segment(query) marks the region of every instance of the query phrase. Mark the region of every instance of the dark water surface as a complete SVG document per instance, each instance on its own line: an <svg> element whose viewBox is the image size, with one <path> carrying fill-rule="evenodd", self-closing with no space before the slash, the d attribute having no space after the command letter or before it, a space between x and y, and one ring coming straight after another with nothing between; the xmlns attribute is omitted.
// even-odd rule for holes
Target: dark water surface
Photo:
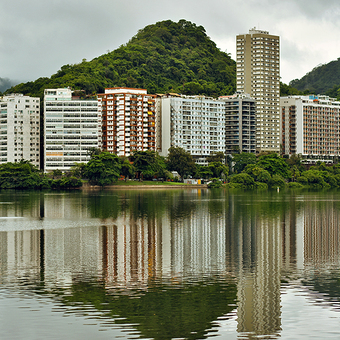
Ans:
<svg viewBox="0 0 340 340"><path fill-rule="evenodd" d="M163 190L134 190L74 192L0 192L0 339L279 339L340 339L340 192L238 192L178 189Z"/></svg>

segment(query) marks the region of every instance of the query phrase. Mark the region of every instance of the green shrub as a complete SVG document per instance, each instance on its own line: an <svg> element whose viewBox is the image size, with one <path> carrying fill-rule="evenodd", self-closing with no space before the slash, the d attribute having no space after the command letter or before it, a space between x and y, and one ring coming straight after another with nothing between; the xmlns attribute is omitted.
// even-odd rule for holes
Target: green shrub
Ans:
<svg viewBox="0 0 340 340"><path fill-rule="evenodd" d="M274 188L278 188L276 187L283 188L284 188L286 184L283 178L279 175L274 174L269 182L269 187Z"/></svg>
<svg viewBox="0 0 340 340"><path fill-rule="evenodd" d="M296 182L290 182L289 184L288 182L288 187L291 188L302 188L305 186L300 183Z"/></svg>
<svg viewBox="0 0 340 340"><path fill-rule="evenodd" d="M244 187L242 183L228 183L227 186L228 188L233 189L244 189Z"/></svg>
<svg viewBox="0 0 340 340"><path fill-rule="evenodd" d="M230 183L240 184L239 185L238 187L240 187L244 189L252 189L256 187L256 184L253 178L253 177L246 173L239 173L241 174L237 174L230 177L229 178Z"/></svg>
<svg viewBox="0 0 340 340"><path fill-rule="evenodd" d="M264 189L262 190L268 189L268 184L266 183L260 182L256 182L256 188L259 189Z"/></svg>
<svg viewBox="0 0 340 340"><path fill-rule="evenodd" d="M302 185L308 185L308 180L305 176L301 176L297 178L297 182Z"/></svg>
<svg viewBox="0 0 340 340"><path fill-rule="evenodd" d="M223 186L223 182L221 181L217 178L212 178L210 183L208 184L208 188L221 188Z"/></svg>

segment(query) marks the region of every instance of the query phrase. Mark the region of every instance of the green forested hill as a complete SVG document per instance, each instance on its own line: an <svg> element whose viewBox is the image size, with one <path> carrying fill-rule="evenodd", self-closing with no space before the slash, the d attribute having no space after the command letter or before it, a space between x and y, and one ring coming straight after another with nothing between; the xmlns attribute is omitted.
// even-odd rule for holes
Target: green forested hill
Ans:
<svg viewBox="0 0 340 340"><path fill-rule="evenodd" d="M310 72L300 79L291 80L290 85L296 88L301 91L308 90L317 94L328 94L334 96L334 87L339 88L340 82L340 58L335 61L331 61L330 63L319 66L315 68Z"/></svg>
<svg viewBox="0 0 340 340"><path fill-rule="evenodd" d="M187 94L203 94L214 96L229 94L235 92L235 63L228 54L219 50L206 34L205 29L185 20L181 20L177 23L168 20L147 26L141 30L126 44L111 52L89 61L83 60L80 64L62 66L60 70L49 78L40 78L34 81L20 84L8 89L5 93L11 93L15 92L29 95L42 97L44 88L70 87L75 90L83 90L88 94L104 92L105 87L123 86L145 88L151 93L177 92Z"/></svg>

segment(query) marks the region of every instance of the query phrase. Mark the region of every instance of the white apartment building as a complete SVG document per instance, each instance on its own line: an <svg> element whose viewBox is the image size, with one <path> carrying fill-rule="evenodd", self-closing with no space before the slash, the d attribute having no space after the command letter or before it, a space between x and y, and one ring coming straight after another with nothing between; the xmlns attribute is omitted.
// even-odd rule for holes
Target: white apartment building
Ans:
<svg viewBox="0 0 340 340"><path fill-rule="evenodd" d="M44 94L44 171L46 172L58 169L62 171L67 171L77 162L86 162L89 160L88 149L94 147L100 147L100 142L101 118L98 112L98 100L86 100L72 99L72 90L69 88L61 88L59 89L46 89Z"/></svg>
<svg viewBox="0 0 340 340"><path fill-rule="evenodd" d="M156 135L157 125L155 109L156 95L147 94L147 89L141 89L120 87L118 88L106 88L104 94L98 94L98 104L102 119L102 148L119 156L129 156L135 151L141 151L152 150L156 151Z"/></svg>
<svg viewBox="0 0 340 340"><path fill-rule="evenodd" d="M29 161L37 167L40 168L40 98L25 96L21 94L12 94L6 96L0 97L0 163L13 162L18 162L21 160L25 160Z"/></svg>
<svg viewBox="0 0 340 340"><path fill-rule="evenodd" d="M168 150L171 146L180 147L191 154L198 164L207 165L206 157L217 152L225 152L225 105L224 101L202 96L195 96L173 95L168 94L159 98L160 103L159 107L161 124L161 148L160 155L164 156L168 156Z"/></svg>
<svg viewBox="0 0 340 340"><path fill-rule="evenodd" d="M340 102L333 98L326 96L295 96L281 97L280 102L282 121L282 145L283 153L288 155L297 154L301 154L306 161L313 163L318 160L327 162L331 162L333 158L340 156L340 142L339 138L340 126Z"/></svg>
<svg viewBox="0 0 340 340"><path fill-rule="evenodd" d="M222 96L218 99L225 101L225 134L226 136L225 153L230 154L237 152L256 153L256 104L255 99L251 98L249 94L238 92L230 96Z"/></svg>
<svg viewBox="0 0 340 340"><path fill-rule="evenodd" d="M275 152L280 152L280 42L278 36L271 35L266 31L262 31L254 28L249 30L249 34L241 34L236 37L236 42L237 46L236 50L237 54L236 63L237 68L236 72L237 76L236 87L237 91L242 91L251 95L256 101L257 116L256 139L256 149L257 153L264 151Z"/></svg>

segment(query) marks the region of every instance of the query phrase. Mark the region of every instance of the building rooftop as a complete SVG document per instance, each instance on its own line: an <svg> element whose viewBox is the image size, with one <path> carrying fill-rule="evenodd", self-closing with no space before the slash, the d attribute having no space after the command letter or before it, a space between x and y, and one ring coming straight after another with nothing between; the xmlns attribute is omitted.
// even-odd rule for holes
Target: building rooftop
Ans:
<svg viewBox="0 0 340 340"><path fill-rule="evenodd" d="M269 34L269 32L267 31L260 30L255 28L257 27L254 27L249 30L249 34Z"/></svg>

